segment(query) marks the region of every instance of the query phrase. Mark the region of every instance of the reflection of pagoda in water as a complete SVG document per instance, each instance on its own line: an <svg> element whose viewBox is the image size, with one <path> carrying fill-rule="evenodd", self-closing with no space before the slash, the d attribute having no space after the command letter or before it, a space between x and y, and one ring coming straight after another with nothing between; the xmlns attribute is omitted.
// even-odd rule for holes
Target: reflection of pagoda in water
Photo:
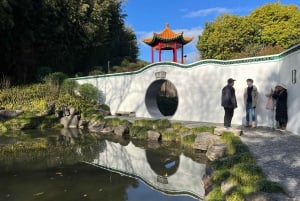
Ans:
<svg viewBox="0 0 300 201"><path fill-rule="evenodd" d="M127 146L123 146L117 143L105 141L105 150L99 154L98 158L93 161L92 164L108 170L126 175L132 177L140 179L151 187L167 194L185 194L200 198L204 198L204 189L201 182L203 176L205 172L205 164L196 163L196 162L182 154L179 156L172 155L164 156L152 151L146 150L135 146L130 142Z"/></svg>

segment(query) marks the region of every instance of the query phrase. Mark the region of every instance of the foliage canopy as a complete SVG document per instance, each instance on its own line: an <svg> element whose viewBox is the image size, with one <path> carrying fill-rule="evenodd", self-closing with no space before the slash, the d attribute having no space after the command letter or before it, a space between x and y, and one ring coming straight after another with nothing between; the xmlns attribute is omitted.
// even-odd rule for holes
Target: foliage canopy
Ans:
<svg viewBox="0 0 300 201"><path fill-rule="evenodd" d="M230 59L278 53L296 44L300 43L300 12L297 6L293 5L284 5L277 3L270 3L258 8L247 16L239 16L228 14L223 15L216 18L215 21L206 23L203 32L199 37L197 47L203 59Z"/></svg>
<svg viewBox="0 0 300 201"><path fill-rule="evenodd" d="M123 1L117 0L21 0L1 0L0 5L0 61L3 74L10 77L15 81L21 82L35 80L40 67L49 67L53 73L58 71L70 74L74 74L78 72L88 73L95 66L107 66L108 60L113 65L118 65L125 58L135 62L138 52L136 37L132 29L125 26L124 20L126 16L122 10Z"/></svg>

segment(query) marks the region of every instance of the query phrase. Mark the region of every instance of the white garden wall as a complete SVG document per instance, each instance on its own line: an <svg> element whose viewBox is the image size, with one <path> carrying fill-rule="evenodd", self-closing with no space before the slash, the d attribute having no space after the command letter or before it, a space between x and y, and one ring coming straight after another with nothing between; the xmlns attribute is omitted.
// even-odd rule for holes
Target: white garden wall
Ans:
<svg viewBox="0 0 300 201"><path fill-rule="evenodd" d="M246 86L246 78L252 78L260 93L257 111L258 125L263 126L268 126L267 110L265 109L266 99L265 94L278 83L285 83L288 87L288 97L289 119L287 130L300 135L300 78L299 74L300 68L300 44L281 54L269 56L227 61L211 60L205 60L187 65L169 62L164 62L152 64L136 72L113 74L76 78L79 84L90 83L94 85L105 94L106 102L110 107L113 114L119 111L126 112L136 112L136 116L158 118L162 116L159 112L153 112L149 113L145 103L145 96L150 84L156 81L155 73L162 71L166 72L166 79L172 82L177 89L179 101L177 111L170 119L176 120L195 121L222 123L224 112L220 102L221 96L221 89L226 85L227 79L231 77L237 80L235 84L236 93L238 104L232 123L241 125L245 120L245 110L243 102L243 91ZM296 83L292 83L292 70L296 70Z"/></svg>

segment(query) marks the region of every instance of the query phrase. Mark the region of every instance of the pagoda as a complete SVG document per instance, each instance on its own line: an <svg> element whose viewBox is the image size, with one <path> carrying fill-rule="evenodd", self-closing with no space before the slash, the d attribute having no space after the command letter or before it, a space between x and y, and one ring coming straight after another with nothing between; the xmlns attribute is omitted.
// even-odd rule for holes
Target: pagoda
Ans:
<svg viewBox="0 0 300 201"><path fill-rule="evenodd" d="M161 60L162 50L172 50L173 52L173 61L177 63L177 55L178 49L181 49L181 63L184 63L184 45L185 45L193 40L193 37L185 37L183 36L183 32L177 33L173 32L170 28L169 24L167 23L164 30L162 32L158 33L153 33L153 37L143 39L142 41L148 45L151 46L151 62L154 63L154 51L157 50L159 55L159 59L158 57L159 63Z"/></svg>

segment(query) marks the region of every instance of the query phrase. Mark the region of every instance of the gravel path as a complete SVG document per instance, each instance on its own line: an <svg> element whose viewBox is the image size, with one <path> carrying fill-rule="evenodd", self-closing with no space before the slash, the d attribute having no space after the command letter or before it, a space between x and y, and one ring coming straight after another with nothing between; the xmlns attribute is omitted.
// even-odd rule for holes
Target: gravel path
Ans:
<svg viewBox="0 0 300 201"><path fill-rule="evenodd" d="M290 133L284 133L277 131L273 131L265 129L259 128L257 129L243 129L244 133L241 137L242 141L247 145L256 158L258 165L262 167L265 173L270 180L280 183L285 187L293 201L300 201L300 136Z"/></svg>

